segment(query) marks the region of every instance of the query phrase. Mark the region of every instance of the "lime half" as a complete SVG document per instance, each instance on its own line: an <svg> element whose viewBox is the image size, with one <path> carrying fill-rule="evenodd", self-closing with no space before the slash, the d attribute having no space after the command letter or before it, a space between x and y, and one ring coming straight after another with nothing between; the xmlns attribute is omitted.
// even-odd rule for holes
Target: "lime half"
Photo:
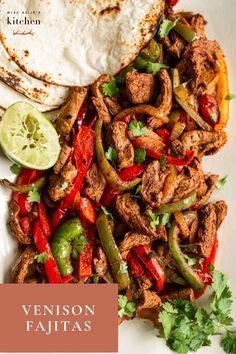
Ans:
<svg viewBox="0 0 236 354"><path fill-rule="evenodd" d="M43 114L30 104L23 102L16 102L7 109L0 123L0 144L4 152L9 159L24 167L32 169L45 170L51 168L57 161L60 151L59 137L54 127Z"/></svg>

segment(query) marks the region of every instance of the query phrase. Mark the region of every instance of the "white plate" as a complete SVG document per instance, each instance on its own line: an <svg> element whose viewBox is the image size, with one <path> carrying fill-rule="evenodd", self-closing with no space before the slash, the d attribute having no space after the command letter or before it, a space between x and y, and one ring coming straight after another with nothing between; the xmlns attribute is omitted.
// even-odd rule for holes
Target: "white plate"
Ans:
<svg viewBox="0 0 236 354"><path fill-rule="evenodd" d="M204 163L205 171L217 173L222 176L229 175L228 182L223 191L215 193L214 198L218 200L222 199L226 200L229 206L229 213L219 232L219 239L220 245L216 265L218 269L228 274L230 278L231 287L234 297L233 314L236 321L236 269L235 265L236 239L235 233L236 227L236 219L235 215L236 207L235 203L236 173L236 127L234 119L236 112L235 106L236 99L231 102L231 117L227 129L229 140L227 144L216 156L205 158ZM207 32L209 38L218 40L225 52L229 66L230 72L230 88L231 92L236 94L236 43L235 39L236 35L236 23L235 19L236 9L236 0L181 0L178 7L186 10L199 12L205 15L209 23ZM165 354L172 353L166 346L164 341L157 338L155 329L150 325L141 320L134 320L122 324L119 329L119 354ZM8 211L7 210L7 203L10 194L1 188L0 207L0 282L6 281L10 266L14 259L17 245L7 233L6 223ZM9 171L10 164L0 153L0 178L12 178L12 174ZM219 338L212 339L213 347L201 349L198 353L219 354L224 353L219 344ZM204 298L207 302L208 295L207 293Z"/></svg>

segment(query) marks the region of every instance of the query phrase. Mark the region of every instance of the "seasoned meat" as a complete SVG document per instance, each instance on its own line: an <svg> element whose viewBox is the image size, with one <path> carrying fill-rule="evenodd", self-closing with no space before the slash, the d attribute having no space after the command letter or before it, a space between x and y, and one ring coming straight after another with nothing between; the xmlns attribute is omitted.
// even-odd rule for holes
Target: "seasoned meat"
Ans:
<svg viewBox="0 0 236 354"><path fill-rule="evenodd" d="M183 144L182 143L179 139L177 139L173 140L170 144L170 147L173 155L181 159L182 158L185 156L186 152L186 150Z"/></svg>
<svg viewBox="0 0 236 354"><path fill-rule="evenodd" d="M142 289L141 288L136 295L137 299L137 310L136 315L137 317L151 320L155 325L158 325L158 314L160 310L162 302L161 303L161 298L153 291Z"/></svg>
<svg viewBox="0 0 236 354"><path fill-rule="evenodd" d="M64 143L61 149L61 151L58 160L55 165L54 164L53 170L55 174L58 174L66 163L70 155L72 149L71 148L67 143Z"/></svg>
<svg viewBox="0 0 236 354"><path fill-rule="evenodd" d="M186 167L177 177L176 183L177 187L175 190L174 195L172 201L174 202L182 199L189 194L194 191L198 189L199 183L199 176L198 172L194 169L190 167Z"/></svg>
<svg viewBox="0 0 236 354"><path fill-rule="evenodd" d="M24 233L22 229L20 224L20 220L18 216L20 209L18 205L18 204L13 201L11 201L9 205L10 217L9 221L9 225L11 233L21 244L28 245L32 243L32 239L27 235Z"/></svg>
<svg viewBox="0 0 236 354"><path fill-rule="evenodd" d="M129 252L133 247L141 245L150 245L150 244L152 240L149 236L134 232L130 232L126 233L124 238L122 242L121 242L119 246L119 250L123 259L127 259L126 258Z"/></svg>
<svg viewBox="0 0 236 354"><path fill-rule="evenodd" d="M70 132L73 126L82 105L87 95L88 89L85 87L72 87L70 95L68 101L62 108L58 117L56 121L56 129L58 133L61 137L63 141L68 140Z"/></svg>
<svg viewBox="0 0 236 354"><path fill-rule="evenodd" d="M111 81L111 77L109 75L105 74L103 75L102 75L92 84L91 88L92 96L96 98L100 98L103 99L103 94L101 90L104 83L109 83Z"/></svg>
<svg viewBox="0 0 236 354"><path fill-rule="evenodd" d="M183 52L186 47L186 42L179 34L174 31L171 31L168 36L164 38L163 43L164 46L167 51L167 52L176 57L179 58L181 57Z"/></svg>
<svg viewBox="0 0 236 354"><path fill-rule="evenodd" d="M31 247L27 247L17 260L14 265L12 269L11 276L12 274L12 282L15 283L23 284L27 275L29 271L29 267L34 263L36 262L35 259L36 254L37 256L37 252Z"/></svg>
<svg viewBox="0 0 236 354"><path fill-rule="evenodd" d="M104 98L100 98L92 97L92 101L95 108L97 112L99 118L102 119L105 124L109 124L111 121L111 117L107 107L103 99Z"/></svg>
<svg viewBox="0 0 236 354"><path fill-rule="evenodd" d="M149 164L142 176L142 181L140 194L144 202L151 206L152 207L156 207L160 206L162 197L163 195L162 191L164 184L166 178L169 173L169 170L162 171L161 168L159 160L155 160L150 163Z"/></svg>
<svg viewBox="0 0 236 354"><path fill-rule="evenodd" d="M217 63L216 52L220 50L218 44L214 41L203 39L199 39L188 45L184 53L181 61L178 65L181 75L185 76L187 79L191 79L190 86L194 94L201 95L207 92L209 84L214 80L219 71L219 68Z"/></svg>
<svg viewBox="0 0 236 354"><path fill-rule="evenodd" d="M155 104L155 105L159 112L159 118L163 118L168 116L170 112L172 105L172 84L168 73L167 70L163 69L158 72L157 77L159 84L160 89L160 93L157 97ZM148 117L147 121L149 126L153 128L159 128L163 123L160 119L153 117Z"/></svg>
<svg viewBox="0 0 236 354"><path fill-rule="evenodd" d="M126 90L129 101L134 104L140 104L148 102L152 99L154 92L155 85L155 81L153 76L152 74L140 73L133 71L131 71L126 74Z"/></svg>
<svg viewBox="0 0 236 354"><path fill-rule="evenodd" d="M117 114L121 112L122 109L116 97L105 97L104 100L107 107L109 111L112 116L116 116Z"/></svg>
<svg viewBox="0 0 236 354"><path fill-rule="evenodd" d="M104 278L105 275L108 269L108 261L106 256L101 246L98 246L96 251L96 255L93 261L94 263L95 270L97 275L103 278Z"/></svg>
<svg viewBox="0 0 236 354"><path fill-rule="evenodd" d="M204 195L203 194L199 200L198 198L197 205L199 206L203 205L208 201L215 189L215 187L219 177L218 175L211 175L206 178L205 183L207 187L206 193Z"/></svg>
<svg viewBox="0 0 236 354"><path fill-rule="evenodd" d="M209 258L213 244L215 239L217 228L217 218L216 211L213 204L209 203L202 208L200 209L199 214L200 223L197 236L197 243L199 243L198 248L199 254L205 258Z"/></svg>
<svg viewBox="0 0 236 354"><path fill-rule="evenodd" d="M106 183L105 178L104 178L102 173L96 163L97 162L92 162L92 163L86 175L85 180L83 191L88 197L97 202L99 202L104 191Z"/></svg>
<svg viewBox="0 0 236 354"><path fill-rule="evenodd" d="M126 133L127 128L127 124L124 122L120 121L116 121L116 122L110 124L107 129L106 134L106 138L107 144L117 151L117 165L119 169L121 169L127 167L132 166L134 162L134 149Z"/></svg>
<svg viewBox="0 0 236 354"><path fill-rule="evenodd" d="M143 274L142 276L136 279L138 283L139 287L140 288L144 290L146 290L150 289L153 285L151 281L146 275L147 274Z"/></svg>
<svg viewBox="0 0 236 354"><path fill-rule="evenodd" d="M132 199L131 194L127 193L117 197L115 203L116 210L118 214L123 221L132 231L149 236L152 239L157 239L165 237L163 234L163 230L160 232L154 230L150 227L150 223L148 219L141 215L140 208L138 204Z"/></svg>
<svg viewBox="0 0 236 354"><path fill-rule="evenodd" d="M133 136L132 132L130 129L128 132L129 139L131 140L134 146L138 148L143 147L152 151L156 153L161 153L163 149L164 145L159 135L152 130L151 129L147 129L147 134L146 132L145 136L137 137Z"/></svg>
<svg viewBox="0 0 236 354"><path fill-rule="evenodd" d="M226 205L225 201L219 201L215 203L214 206L216 212L217 220L217 228L218 230L221 224L225 218L227 214L228 208L227 203Z"/></svg>
<svg viewBox="0 0 236 354"><path fill-rule="evenodd" d="M163 303L167 301L167 302L171 302L175 299L181 299L189 301L194 302L195 298L194 297L194 292L192 288L188 287L184 287L177 290L171 291L161 297L162 304Z"/></svg>
<svg viewBox="0 0 236 354"><path fill-rule="evenodd" d="M197 190L196 191L198 196L202 197L206 194L208 189L208 185L206 184L204 172L202 168L201 162L196 158L195 157L191 164L191 167L198 171L199 179L199 185Z"/></svg>
<svg viewBox="0 0 236 354"><path fill-rule="evenodd" d="M215 153L214 149L217 149L221 147L223 143L222 144L223 135L219 132L211 132L200 130L194 130L184 133L181 137L181 141L185 148L186 149L190 150L190 149L195 151L196 155L201 156L206 153Z"/></svg>
<svg viewBox="0 0 236 354"><path fill-rule="evenodd" d="M48 193L50 197L54 202L58 201L70 193L73 187L73 183L77 175L77 170L75 166L71 163L70 162L65 165L61 171L60 175L52 178L48 189Z"/></svg>
<svg viewBox="0 0 236 354"><path fill-rule="evenodd" d="M205 36L205 30L207 23L206 19L200 14L193 14L190 19L188 19L190 24L192 28L200 37L204 38Z"/></svg>

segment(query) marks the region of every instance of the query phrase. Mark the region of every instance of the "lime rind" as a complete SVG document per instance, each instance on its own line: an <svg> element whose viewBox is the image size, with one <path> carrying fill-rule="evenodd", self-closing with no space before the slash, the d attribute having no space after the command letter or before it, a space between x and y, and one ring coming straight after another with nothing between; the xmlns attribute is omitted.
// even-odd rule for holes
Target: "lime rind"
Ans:
<svg viewBox="0 0 236 354"><path fill-rule="evenodd" d="M7 109L0 123L0 143L4 152L9 159L24 167L33 169L46 170L52 167L56 162L60 153L59 137L52 123L40 112L34 107L28 103L24 102L16 102Z"/></svg>

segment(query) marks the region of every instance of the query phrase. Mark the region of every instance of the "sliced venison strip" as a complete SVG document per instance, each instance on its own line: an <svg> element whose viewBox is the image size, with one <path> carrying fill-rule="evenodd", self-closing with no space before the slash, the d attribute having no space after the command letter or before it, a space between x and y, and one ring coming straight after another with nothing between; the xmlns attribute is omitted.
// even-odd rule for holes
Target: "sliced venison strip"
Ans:
<svg viewBox="0 0 236 354"><path fill-rule="evenodd" d="M17 260L14 265L12 269L11 275L12 277L12 282L15 283L23 284L27 275L29 272L29 268L32 264L36 262L35 259L36 254L37 256L37 252L31 247L27 247Z"/></svg>
<svg viewBox="0 0 236 354"><path fill-rule="evenodd" d="M85 178L85 182L84 186L83 191L88 197L97 202L99 202L104 191L106 183L105 179L96 162L92 162L92 163L89 169Z"/></svg>
<svg viewBox="0 0 236 354"><path fill-rule="evenodd" d="M123 221L129 228L131 230L140 234L148 235L152 239L165 239L165 235L163 234L163 230L159 231L159 229L155 230L150 227L149 219L141 215L140 207L132 198L130 193L126 193L117 197L115 201L115 207L117 212L119 216Z"/></svg>
<svg viewBox="0 0 236 354"><path fill-rule="evenodd" d="M199 216L200 222L196 240L199 245L198 246L198 251L201 256L205 258L209 257L215 240L217 228L217 216L215 208L213 204L211 203L210 203L201 208L199 212Z"/></svg>
<svg viewBox="0 0 236 354"><path fill-rule="evenodd" d="M161 297L161 299L162 303L166 302L166 301L171 303L176 299L181 299L189 301L194 302L195 298L193 289L189 287L184 287L177 290L171 291Z"/></svg>
<svg viewBox="0 0 236 354"><path fill-rule="evenodd" d="M163 194L162 191L165 181L166 178L170 171L168 170L162 171L161 168L160 162L157 160L150 162L142 176L142 181L140 193L141 197L145 203L154 208L154 207L158 207L160 206Z"/></svg>
<svg viewBox="0 0 236 354"><path fill-rule="evenodd" d="M127 233L126 233L124 238L123 240L118 247L120 252L123 259L127 259L126 258L129 252L133 247L141 245L150 245L151 241L155 239L153 238L152 240L149 236L133 232L129 232Z"/></svg>
<svg viewBox="0 0 236 354"><path fill-rule="evenodd" d="M185 148L186 149L195 151L196 155L201 155L206 153L210 153L211 151L216 152L213 150L217 149L222 146L222 136L220 132L209 132L201 130L194 130L184 133L181 137L181 141Z"/></svg>
<svg viewBox="0 0 236 354"><path fill-rule="evenodd" d="M214 206L216 212L217 220L217 228L218 230L221 225L221 224L224 220L226 216L228 211L228 207L225 201L219 201L215 203Z"/></svg>
<svg viewBox="0 0 236 354"><path fill-rule="evenodd" d="M66 143L64 143L61 148L61 151L58 160L54 166L53 168L53 172L56 174L60 174L59 173L66 163L70 155L72 148Z"/></svg>
<svg viewBox="0 0 236 354"><path fill-rule="evenodd" d="M109 83L111 81L111 77L109 75L105 74L103 75L102 75L92 84L91 88L92 96L96 98L100 98L103 99L103 94L101 90L102 90L102 85L105 83Z"/></svg>
<svg viewBox="0 0 236 354"><path fill-rule="evenodd" d="M137 309L136 316L140 318L148 319L154 323L154 325L158 325L158 316L160 309L161 311L161 306L162 302L160 297L156 294L156 292L144 289L140 289L136 295L137 299Z"/></svg>
<svg viewBox="0 0 236 354"><path fill-rule="evenodd" d="M93 259L96 274L100 277L104 278L104 277L108 270L109 265L108 262L107 258L101 246L98 246L96 250L96 252L94 260Z"/></svg>
<svg viewBox="0 0 236 354"><path fill-rule="evenodd" d="M142 147L153 152L158 153L162 153L164 146L162 140L159 135L152 130L153 129L148 128L147 131L147 133L143 136L137 137L133 135L131 130L128 130L128 136L132 143L135 148L142 148Z"/></svg>
<svg viewBox="0 0 236 354"><path fill-rule="evenodd" d="M205 179L205 183L207 187L206 193L204 195L203 194L199 200L198 198L197 205L200 206L201 206L205 204L210 198L216 187L216 184L219 178L219 176L217 175L210 175Z"/></svg>
<svg viewBox="0 0 236 354"><path fill-rule="evenodd" d="M194 169L190 167L185 167L187 168L184 168L183 172L177 176L176 184L177 186L174 193L172 200L172 202L174 202L182 199L192 192L198 189L199 185L199 176L198 172Z"/></svg>
<svg viewBox="0 0 236 354"><path fill-rule="evenodd" d="M189 19L188 17L188 22L189 22L192 28L201 38L205 38L205 31L207 23L207 21L202 15L197 13L197 14L192 15Z"/></svg>
<svg viewBox="0 0 236 354"><path fill-rule="evenodd" d="M18 204L13 201L11 201L9 205L10 214L9 225L12 236L18 240L19 242L20 243L24 245L28 245L32 243L32 239L27 235L24 233L21 227L20 220L20 218L18 217L20 209L18 205Z"/></svg>
<svg viewBox="0 0 236 354"><path fill-rule="evenodd" d="M92 101L95 108L97 112L99 118L102 119L105 124L109 124L111 121L111 116L105 103L103 99L104 98L100 98L92 97Z"/></svg>
<svg viewBox="0 0 236 354"><path fill-rule="evenodd" d="M114 97L105 97L104 100L110 114L114 117L122 111L122 108L118 102L117 98L113 96Z"/></svg>
<svg viewBox="0 0 236 354"><path fill-rule="evenodd" d="M72 87L70 95L68 101L62 108L60 111L58 118L56 120L56 129L58 133L61 137L62 141L67 140L68 140L69 136L69 135L74 124L78 114L82 106L82 105L86 98L88 90L86 87Z"/></svg>
<svg viewBox="0 0 236 354"><path fill-rule="evenodd" d="M53 176L51 177L51 181L48 189L48 193L52 201L56 202L60 200L70 193L73 188L73 183L77 175L77 170L75 166L71 163L70 162L65 165L61 171L60 175Z"/></svg>
<svg viewBox="0 0 236 354"><path fill-rule="evenodd" d="M152 74L140 73L133 71L131 71L126 74L126 90L129 101L134 104L141 104L149 102L152 98L154 93L155 86L155 82L154 78Z"/></svg>
<svg viewBox="0 0 236 354"><path fill-rule="evenodd" d="M117 154L117 165L119 169L122 169L133 165L134 161L134 148L127 135L127 125L125 122L119 121L115 121L117 122L112 123L107 127L106 136L106 141L109 146L116 150Z"/></svg>

